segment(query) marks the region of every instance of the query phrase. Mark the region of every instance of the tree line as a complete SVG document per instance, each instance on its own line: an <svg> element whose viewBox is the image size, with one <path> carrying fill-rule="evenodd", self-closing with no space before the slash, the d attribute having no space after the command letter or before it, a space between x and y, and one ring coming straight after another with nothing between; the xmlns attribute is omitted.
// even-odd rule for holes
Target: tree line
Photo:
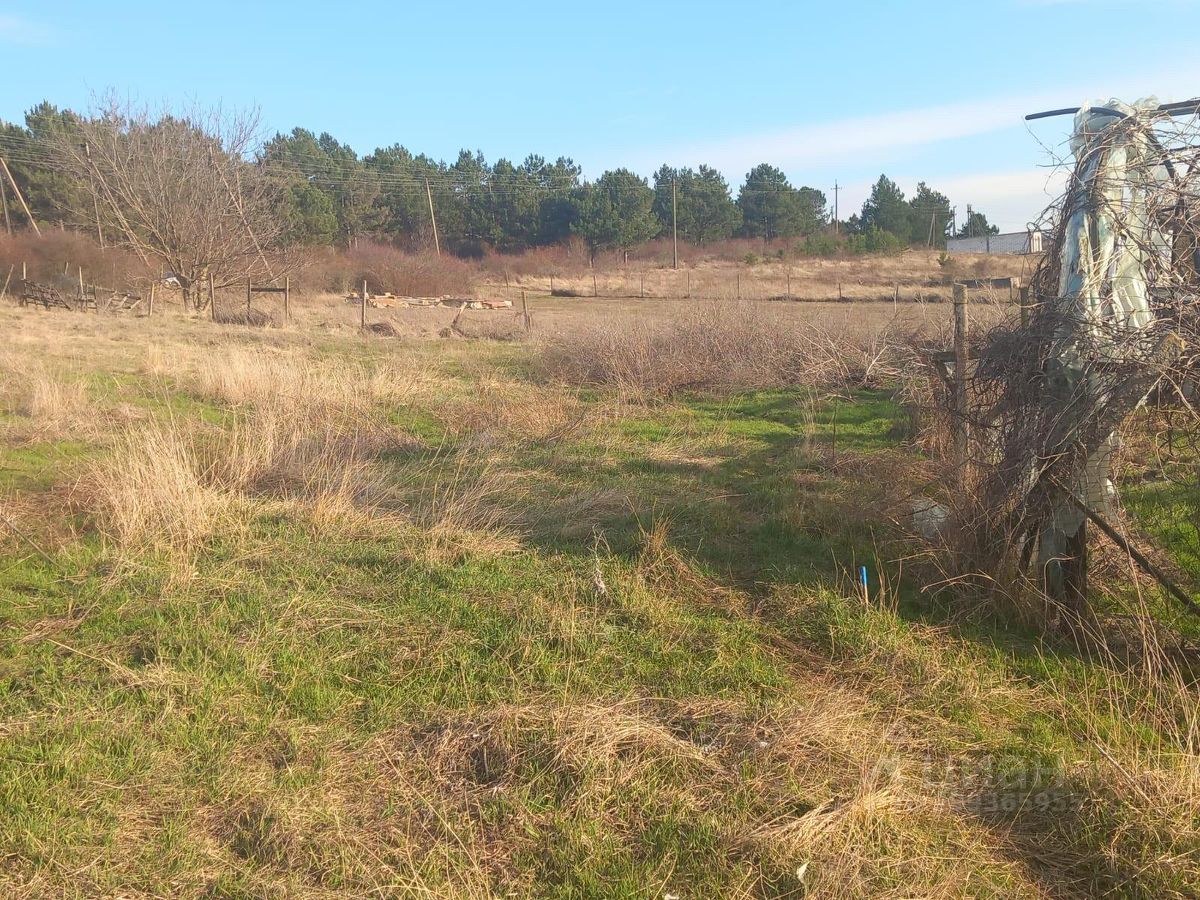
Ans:
<svg viewBox="0 0 1200 900"><path fill-rule="evenodd" d="M192 184L230 196L230 213L243 220L247 214L237 193L258 184L253 201L259 242L273 246L352 245L363 239L385 240L415 249L434 246L434 220L441 246L464 257L492 250L512 254L578 237L591 251L626 250L677 230L680 240L703 246L733 237L802 239L808 252L892 250L915 244L939 247L953 231L954 214L948 197L922 182L910 199L887 176L881 176L861 210L835 226L826 194L813 186L794 186L781 169L764 162L750 170L735 194L717 169L662 166L648 180L624 167L607 171L589 182L573 159L530 155L518 163L464 150L450 163L393 144L363 156L329 134L298 128L253 146L246 138L247 122L225 122L219 117L134 114L114 107L87 116L43 102L26 113L24 124L0 123L0 149L35 217L85 229L110 219L119 232L164 228L149 209L134 210L142 225L130 225L130 206L165 205L164 199L140 196L132 153L151 154L141 187L149 192L169 178L190 179L184 163L222 175L220 190L210 175ZM978 211L959 229L964 235L996 231ZM187 203L199 202L189 189Z"/></svg>

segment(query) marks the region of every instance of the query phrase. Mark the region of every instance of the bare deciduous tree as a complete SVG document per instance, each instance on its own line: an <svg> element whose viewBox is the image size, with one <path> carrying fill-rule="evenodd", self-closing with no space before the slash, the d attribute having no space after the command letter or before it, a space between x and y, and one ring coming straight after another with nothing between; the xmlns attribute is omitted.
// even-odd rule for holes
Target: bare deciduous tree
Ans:
<svg viewBox="0 0 1200 900"><path fill-rule="evenodd" d="M96 116L78 119L76 129L63 131L52 147L57 163L79 183L86 208L77 211L83 220L94 218L111 242L129 247L150 267L157 263L176 276L187 303L203 309L208 297L202 287L211 275L219 286L250 278L258 280L275 278L280 267L270 259L281 236L276 199L277 183L248 158L256 144L257 114L194 109L182 115L166 113L151 115L147 110L110 103Z"/></svg>

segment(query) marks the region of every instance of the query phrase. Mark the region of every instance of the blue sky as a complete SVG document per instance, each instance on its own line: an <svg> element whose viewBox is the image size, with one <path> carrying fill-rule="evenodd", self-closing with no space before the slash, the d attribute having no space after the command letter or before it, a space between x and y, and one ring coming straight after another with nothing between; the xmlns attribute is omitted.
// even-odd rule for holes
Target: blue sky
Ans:
<svg viewBox="0 0 1200 900"><path fill-rule="evenodd" d="M860 205L872 181L884 171L910 193L919 178L948 193L961 214L969 202L1007 229L1021 227L1038 213L1058 184L1048 166L1063 149L1069 118L1024 125L1023 113L1112 97L1182 99L1200 94L1200 0L961 0L954 2L632 3L405 3L154 2L0 3L0 45L9 75L0 81L0 119L17 120L40 99L82 109L107 90L153 105L193 102L258 107L270 132L299 126L330 132L362 153L394 142L450 160L464 147L518 160L530 152L575 157L589 177L622 164L648 175L661 163L715 165L735 188L751 165L764 161L781 166L793 181L831 192L835 180L842 185L842 216Z"/></svg>

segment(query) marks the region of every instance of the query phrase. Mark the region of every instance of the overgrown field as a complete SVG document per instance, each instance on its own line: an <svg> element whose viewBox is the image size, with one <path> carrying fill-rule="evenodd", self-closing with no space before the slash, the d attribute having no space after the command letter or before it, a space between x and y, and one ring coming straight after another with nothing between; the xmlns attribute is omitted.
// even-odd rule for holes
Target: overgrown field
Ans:
<svg viewBox="0 0 1200 900"><path fill-rule="evenodd" d="M1200 761L1194 684L1160 661L1079 652L936 586L897 518L933 475L886 359L868 335L790 327L760 316L726 332L715 316L676 320L673 331L600 326L518 341L380 339L313 327L257 330L174 316L144 320L4 308L0 373L0 891L9 896L1085 897L1193 897L1200 891Z"/></svg>

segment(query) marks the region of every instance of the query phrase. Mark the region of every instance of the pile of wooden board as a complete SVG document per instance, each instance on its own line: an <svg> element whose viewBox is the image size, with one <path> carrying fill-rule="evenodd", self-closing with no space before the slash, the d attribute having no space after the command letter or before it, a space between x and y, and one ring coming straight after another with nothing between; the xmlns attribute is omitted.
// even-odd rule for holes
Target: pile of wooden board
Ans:
<svg viewBox="0 0 1200 900"><path fill-rule="evenodd" d="M32 281L24 280L20 284L19 302L21 306L40 305L47 309L54 307L61 307L69 310L73 309L72 305L68 302L57 288L47 285L43 285Z"/></svg>
<svg viewBox="0 0 1200 900"><path fill-rule="evenodd" d="M513 303L509 300L479 300L471 298L431 297L416 297L398 296L389 292L381 294L368 294L366 299L367 305L374 308L425 307L443 307L478 310L512 309ZM346 298L347 303L361 304L363 300L362 295L357 293L349 293Z"/></svg>

